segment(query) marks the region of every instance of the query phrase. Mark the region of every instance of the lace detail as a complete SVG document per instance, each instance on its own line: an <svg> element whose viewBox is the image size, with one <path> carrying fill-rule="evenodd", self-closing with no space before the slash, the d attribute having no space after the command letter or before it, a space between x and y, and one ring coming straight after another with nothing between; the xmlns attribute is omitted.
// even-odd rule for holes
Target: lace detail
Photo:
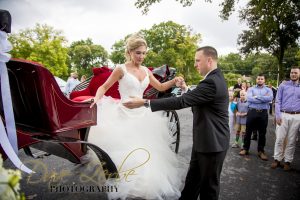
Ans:
<svg viewBox="0 0 300 200"><path fill-rule="evenodd" d="M124 74L124 75L119 81L119 91L121 98L121 102L124 102L128 100L131 96L138 97L142 98L145 90L149 84L150 80L149 79L149 75L148 70L146 67L142 66L146 73L144 80L140 81L134 75L129 73L126 69L125 64L119 66L117 66L121 68Z"/></svg>

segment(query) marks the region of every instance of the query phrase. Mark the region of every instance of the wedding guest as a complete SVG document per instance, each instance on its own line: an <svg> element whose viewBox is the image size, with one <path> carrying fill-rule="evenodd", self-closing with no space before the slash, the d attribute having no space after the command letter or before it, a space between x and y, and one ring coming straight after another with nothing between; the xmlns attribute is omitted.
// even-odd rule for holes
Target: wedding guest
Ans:
<svg viewBox="0 0 300 200"><path fill-rule="evenodd" d="M247 90L251 87L251 83L248 81L247 80L246 87L247 85Z"/></svg>
<svg viewBox="0 0 300 200"><path fill-rule="evenodd" d="M240 98L240 94L239 93L242 88L242 80L243 79L239 78L238 77L237 82L234 86L233 89L235 93L235 96L238 98Z"/></svg>
<svg viewBox="0 0 300 200"><path fill-rule="evenodd" d="M80 82L84 82L86 79L86 75L82 75L80 81Z"/></svg>
<svg viewBox="0 0 300 200"><path fill-rule="evenodd" d="M273 109L275 102L276 95L277 91L276 90L272 85L272 83L269 83L268 87L272 90L273 94L273 98L271 102L270 101L270 105L269 114L272 115L273 113Z"/></svg>
<svg viewBox="0 0 300 200"><path fill-rule="evenodd" d="M243 145L243 142L246 130L246 126L248 107L248 103L246 99L246 95L247 93L243 90L241 90L240 93L240 98L237 103L236 114L236 121L235 125L236 137L234 143L232 144L232 148L236 148L244 146ZM242 144L239 144L240 138L242 142L241 142Z"/></svg>
<svg viewBox="0 0 300 200"><path fill-rule="evenodd" d="M77 72L72 72L70 75L70 76L67 81L65 88L65 93L68 97L69 95L72 91L80 82L78 79L78 75Z"/></svg>
<svg viewBox="0 0 300 200"><path fill-rule="evenodd" d="M228 108L229 118L229 124L230 134L234 134L234 125L236 120L235 119L235 113L237 104L236 100L236 96L235 98L234 95L233 91L229 91L229 104Z"/></svg>
<svg viewBox="0 0 300 200"><path fill-rule="evenodd" d="M271 165L271 168L275 169L279 166L281 161L284 161L284 170L287 171L292 170L290 165L293 160L295 150L297 134L300 129L300 87L299 82L300 72L299 65L291 68L290 75L290 80L285 82L281 83L278 89L275 105L276 123L276 139L274 149L274 161ZM286 144L284 144L286 140Z"/></svg>
<svg viewBox="0 0 300 200"><path fill-rule="evenodd" d="M266 142L266 131L268 123L268 115L269 103L273 98L273 93L270 88L265 86L265 77L263 74L259 74L256 79L256 85L248 89L247 96L247 100L249 104L249 109L247 115L246 132L244 140L243 150L240 151L240 155L244 156L248 154L251 142L251 137L253 130L258 130L258 144L257 149L259 158L265 161L269 159L265 153L264 149Z"/></svg>

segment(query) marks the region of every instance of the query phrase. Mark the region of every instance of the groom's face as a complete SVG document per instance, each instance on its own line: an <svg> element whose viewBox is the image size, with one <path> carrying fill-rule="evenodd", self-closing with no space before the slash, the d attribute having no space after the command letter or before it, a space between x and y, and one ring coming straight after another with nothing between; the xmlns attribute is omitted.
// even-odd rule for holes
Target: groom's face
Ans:
<svg viewBox="0 0 300 200"><path fill-rule="evenodd" d="M198 72L203 76L205 76L208 71L208 57L206 57L203 53L203 51L197 51L195 55L195 67Z"/></svg>

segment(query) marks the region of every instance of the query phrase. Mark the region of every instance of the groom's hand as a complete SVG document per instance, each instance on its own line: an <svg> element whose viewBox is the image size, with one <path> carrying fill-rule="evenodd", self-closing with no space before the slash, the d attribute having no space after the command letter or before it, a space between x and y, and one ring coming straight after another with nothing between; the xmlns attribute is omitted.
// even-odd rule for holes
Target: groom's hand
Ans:
<svg viewBox="0 0 300 200"><path fill-rule="evenodd" d="M142 107L144 104L145 100L137 97L131 97L129 100L123 103L124 106L130 109Z"/></svg>
<svg viewBox="0 0 300 200"><path fill-rule="evenodd" d="M175 85L178 87L182 89L182 91L187 91L188 88L183 78L181 77L176 77L174 78L175 82Z"/></svg>

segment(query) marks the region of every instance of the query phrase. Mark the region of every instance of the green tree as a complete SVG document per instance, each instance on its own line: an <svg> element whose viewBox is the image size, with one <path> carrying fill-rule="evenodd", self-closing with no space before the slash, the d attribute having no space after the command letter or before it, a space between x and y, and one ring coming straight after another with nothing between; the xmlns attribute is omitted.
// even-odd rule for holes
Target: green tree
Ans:
<svg viewBox="0 0 300 200"><path fill-rule="evenodd" d="M10 34L9 39L14 47L12 51L11 50L12 57L26 59L41 63L48 69L49 69L52 74L56 76L67 76L67 60L68 56L67 53L66 40L61 31L55 30L52 26L36 24L36 26L32 29L28 29L22 30L15 34Z"/></svg>
<svg viewBox="0 0 300 200"><path fill-rule="evenodd" d="M201 37L200 34L192 34L191 28L169 21L167 22L163 22L157 25L153 25L149 30L141 30L140 33L143 34L148 45L148 49L147 56L144 62L146 66L156 67L161 65L166 64L177 69L177 73L184 75L188 82L189 81L195 80L199 81L199 76L196 72L194 66L194 54ZM110 57L113 62L117 63L121 63L125 61L124 54L124 46L127 36L126 36L124 40L120 40L113 45L113 50Z"/></svg>
<svg viewBox="0 0 300 200"><path fill-rule="evenodd" d="M236 73L245 74L244 66L243 61L241 55L235 53L231 53L225 56L220 57L218 63L219 67L225 72L232 72Z"/></svg>
<svg viewBox="0 0 300 200"><path fill-rule="evenodd" d="M280 77L283 78L284 74L284 69L283 60L286 50L291 47L295 46L300 35L300 25L299 21L300 17L300 5L299 0L249 0L245 7L240 8L240 19L248 24L249 28L248 30L244 30L242 34L239 35L238 44L241 45L240 52L247 54L251 52L257 52L264 50L272 54L277 58ZM227 20L234 10L239 0L225 0L219 5L221 6L220 17L225 20ZM134 3L137 8L142 9L143 13L147 13L151 4L158 3L162 0L138 0ZM176 0L183 4L183 6L190 6L195 0ZM212 2L211 0L207 0L207 2Z"/></svg>
<svg viewBox="0 0 300 200"><path fill-rule="evenodd" d="M296 54L295 56L295 60L296 60L298 66L300 66L300 49L299 49Z"/></svg>
<svg viewBox="0 0 300 200"><path fill-rule="evenodd" d="M272 79L276 79L277 70L278 62L275 57L269 54L265 53L261 53L256 56L256 64L254 68L256 67L261 69L261 73L262 73L267 77L265 78ZM258 74L253 73L253 69L252 71L252 75L257 76Z"/></svg>
<svg viewBox="0 0 300 200"><path fill-rule="evenodd" d="M197 45L201 38L201 34L192 34L192 28L181 25L171 21L166 22L161 22L163 23L153 25L149 30L143 30L142 32L145 36L149 47L149 51L148 55L145 60L145 64L149 66L159 66L163 64L168 64L168 65L176 68L178 73L183 74L187 81L199 78L199 76L196 72L194 67L194 56L197 46Z"/></svg>
<svg viewBox="0 0 300 200"><path fill-rule="evenodd" d="M244 74L248 76L251 76L252 74L252 70L256 63L257 55L257 54L250 53L246 55L243 60L243 64L244 68L243 68L245 73Z"/></svg>
<svg viewBox="0 0 300 200"><path fill-rule="evenodd" d="M240 74L236 74L231 72L227 73L224 73L224 77L226 81L228 87L234 86L237 82L238 77L239 78L243 78L242 77Z"/></svg>
<svg viewBox="0 0 300 200"><path fill-rule="evenodd" d="M233 74L233 73L237 76L241 77L244 75L253 79L255 79L258 74L262 73L265 75L267 79L272 80L276 83L277 77L277 73L278 63L277 59L273 56L267 53L259 53L255 54L251 53L244 57L242 57L238 54L231 53L226 56L224 56L220 57L219 62L219 66L225 74L226 73ZM235 78L228 75L225 76L225 77L229 85L231 85L236 82L236 79L230 80L230 78Z"/></svg>
<svg viewBox="0 0 300 200"><path fill-rule="evenodd" d="M297 47L292 47L287 49L285 52L285 54L283 60L283 66L285 73L285 75L289 77L290 70L292 66L297 66L298 64L297 53L299 51L299 47L295 46Z"/></svg>
<svg viewBox="0 0 300 200"><path fill-rule="evenodd" d="M125 56L125 40L120 40L116 42L111 49L112 49L112 53L110 55L110 59L113 63L118 64L124 63L126 59Z"/></svg>
<svg viewBox="0 0 300 200"><path fill-rule="evenodd" d="M300 5L298 0L249 0L246 6L240 10L240 19L248 24L249 28L248 30L244 30L242 34L239 35L238 44L241 45L240 51L246 54L252 52L256 52L264 50L275 56L278 61L280 78L284 78L284 71L283 60L286 50L291 47L295 46L300 35L300 26L299 22L300 12ZM226 20L234 8L234 0L224 0L223 9L221 16Z"/></svg>
<svg viewBox="0 0 300 200"><path fill-rule="evenodd" d="M244 68L247 69L247 76L252 76L252 79L255 79L258 74L263 73L266 77L268 79L277 81L277 74L278 62L276 58L276 57L267 53L255 53L257 54L250 53L245 57L243 61L244 65Z"/></svg>
<svg viewBox="0 0 300 200"><path fill-rule="evenodd" d="M145 14L147 14L149 10L149 7L153 4L161 2L161 0L138 0L135 2L135 6L139 9L142 9L142 13ZM175 0L181 3L184 7L187 6L191 6L192 4L195 0ZM203 1L210 2L211 2L211 0L205 0Z"/></svg>
<svg viewBox="0 0 300 200"><path fill-rule="evenodd" d="M108 58L108 54L106 50L100 45L93 44L92 40L89 38L85 40L76 41L71 44L69 48L69 52L68 53L70 57L70 61L71 67L70 71L78 71L79 74L84 74L91 75L92 73L91 68L94 66L103 65L107 65Z"/></svg>

